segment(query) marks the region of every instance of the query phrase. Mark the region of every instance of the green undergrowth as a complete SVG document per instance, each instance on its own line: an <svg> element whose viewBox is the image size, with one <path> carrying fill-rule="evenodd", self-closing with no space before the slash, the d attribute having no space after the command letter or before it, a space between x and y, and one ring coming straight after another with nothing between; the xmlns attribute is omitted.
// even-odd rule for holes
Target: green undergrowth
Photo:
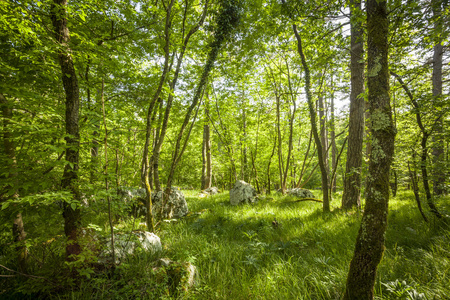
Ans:
<svg viewBox="0 0 450 300"><path fill-rule="evenodd" d="M321 203L309 201L295 202L296 199L274 195L262 197L257 204L230 206L228 192L205 198L199 198L197 192L185 191L190 212L187 217L169 222L161 222L157 233L161 239L164 249L161 255L175 261L192 263L197 267L199 274L198 284L187 293L178 294L181 299L341 299L346 279L362 214L358 210L340 211L340 194L335 194L331 204L332 213L323 214ZM400 192L398 196L390 200L389 226L386 235L386 251L379 267L375 290L377 299L447 299L450 294L450 232L444 222L433 219L429 214L430 223L423 222L410 192ZM86 272L78 276L77 282L64 285L64 281L59 282L60 290L53 291L46 290L28 294L30 298L37 297L60 299L167 299L174 298L152 266L155 258L141 254L124 261L115 271L88 267ZM51 288L52 284L21 277L14 283L26 296L25 288L33 283ZM138 228L143 219L119 219L116 228L123 230ZM440 198L437 203L444 214L449 215L448 198ZM101 223L97 226L107 235L106 220L96 214L91 217ZM33 268L34 274L40 274L38 268ZM56 258L53 263L58 264Z"/></svg>

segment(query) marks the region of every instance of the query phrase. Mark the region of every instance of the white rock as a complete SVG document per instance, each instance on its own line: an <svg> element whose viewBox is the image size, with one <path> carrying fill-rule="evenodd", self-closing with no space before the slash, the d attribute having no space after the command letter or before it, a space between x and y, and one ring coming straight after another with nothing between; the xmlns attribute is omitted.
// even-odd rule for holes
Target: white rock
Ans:
<svg viewBox="0 0 450 300"><path fill-rule="evenodd" d="M161 242L159 237L153 233L148 232L144 231L145 232L134 232L130 234L118 234L114 236L114 244L116 263L124 259L128 256L134 254L137 248L140 248L149 253L154 254L158 253L162 251L162 247ZM99 259L99 263L104 263L111 260L112 254L111 242L111 238L108 238L105 245L106 249L100 254Z"/></svg>
<svg viewBox="0 0 450 300"><path fill-rule="evenodd" d="M245 182L246 181L238 180L230 191L230 204L233 205L237 205L241 203L253 203L257 202L256 191L250 184Z"/></svg>
<svg viewBox="0 0 450 300"><path fill-rule="evenodd" d="M315 197L312 193L312 192L306 189L296 188L294 188L288 191L288 193L289 196L292 196L300 198L315 198Z"/></svg>
<svg viewBox="0 0 450 300"><path fill-rule="evenodd" d="M162 214L162 218L179 218L185 216L189 212L188 208L187 203L183 194L178 188L172 187L169 198L163 209ZM152 197L153 211L154 215L159 215L161 212L161 208L163 200L163 190L158 192L153 192Z"/></svg>

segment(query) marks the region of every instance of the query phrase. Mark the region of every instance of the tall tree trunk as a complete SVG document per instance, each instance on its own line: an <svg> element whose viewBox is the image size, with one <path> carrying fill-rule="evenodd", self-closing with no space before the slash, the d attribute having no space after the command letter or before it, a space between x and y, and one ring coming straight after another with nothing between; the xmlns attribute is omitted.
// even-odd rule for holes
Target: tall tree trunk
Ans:
<svg viewBox="0 0 450 300"><path fill-rule="evenodd" d="M318 96L319 111L320 137L321 143L324 150L323 153L323 159L322 157L327 173L327 178L329 178L329 174L328 149L327 124L326 104L325 104L324 98L322 94L321 93L319 97Z"/></svg>
<svg viewBox="0 0 450 300"><path fill-rule="evenodd" d="M328 173L323 158L323 154L324 150L322 146L317 128L316 119L316 112L314 108L314 104L311 93L310 73L308 65L307 65L305 56L303 52L302 44L300 35L298 33L296 25L294 23L293 29L295 36L297 40L298 50L301 60L305 75L305 87L310 115L311 127L316 145L317 148L319 164L321 172L322 181L323 203L323 212L329 212L330 208L328 190Z"/></svg>
<svg viewBox="0 0 450 300"><path fill-rule="evenodd" d="M351 23L351 86L350 103L349 130L347 154L346 171L344 179L344 187L341 208L348 209L354 206L360 207L361 172L362 160L362 153L364 133L364 112L365 104L363 95L364 91L364 71L363 36L363 30L359 15L361 11L361 2L358 0L350 0L352 18L354 18Z"/></svg>
<svg viewBox="0 0 450 300"><path fill-rule="evenodd" d="M14 189L8 193L10 199L18 199L19 195L18 189L19 185L18 178L17 162L16 158L15 147L10 130L10 124L13 114L12 108L10 104L2 93L0 93L0 104L3 120L3 141L5 154L10 161L8 178L9 182L7 188ZM20 210L16 215L13 221L12 231L13 235L13 240L16 246L17 260L20 272L26 272L27 249L25 243L26 233L24 229L23 220Z"/></svg>
<svg viewBox="0 0 450 300"><path fill-rule="evenodd" d="M238 24L240 17L239 13L238 2L234 0L221 2L222 5L221 10L217 19L217 27L214 35L214 39L209 46L209 51L206 63L204 67L198 84L195 90L191 104L186 112L184 120L178 133L175 148L173 152L172 161L167 181L166 190L164 194L164 200L162 204L163 209L169 198L176 168L181 159L189 139L198 111L198 105L203 95L205 85L206 85L209 74L214 67L215 62L222 47L231 36L232 32ZM193 111L197 107L194 118L188 130L186 131Z"/></svg>
<svg viewBox="0 0 450 300"><path fill-rule="evenodd" d="M391 71L390 74L394 76L401 85L410 99L412 104L414 108L414 112L416 116L416 121L420 130L422 135L421 142L421 162L420 166L422 175L422 180L425 191L428 206L432 212L436 217L441 218L442 216L435 205L431 194L431 190L429 186L429 179L427 167L428 146L427 144L430 133L425 128L422 121L421 114L421 109L418 102L413 96L409 89L399 75ZM442 114L436 120L437 123L441 118Z"/></svg>
<svg viewBox="0 0 450 300"><path fill-rule="evenodd" d="M283 183L283 171L284 167L283 163L282 142L280 114L280 105L281 107L280 100L280 96L276 94L276 104L277 132L277 149L278 161L279 179L280 187L282 194L285 194L286 190L286 188Z"/></svg>
<svg viewBox="0 0 450 300"><path fill-rule="evenodd" d="M174 74L169 86L170 88L170 92L168 96L166 107L162 124L159 133L158 137L155 141L155 144L153 148L152 159L153 168L154 172L154 178L157 191L163 190L161 188L159 176L159 160L162 147L166 134L171 110L173 102L174 97L174 93L178 78L181 68L184 56L186 50L190 39L199 29L205 20L208 8L208 1L205 1L205 3L202 15L196 25L191 28L184 38L179 55L178 54L177 62ZM188 11L187 6L184 11L184 19L186 20L186 15ZM183 23L183 32L185 32L185 23ZM189 4L186 2L186 6ZM173 56L176 56L174 52Z"/></svg>
<svg viewBox="0 0 450 300"><path fill-rule="evenodd" d="M330 103L331 109L331 114L330 119L331 117L330 124L330 135L332 151L332 164L331 162L332 167L336 170L337 166L336 155L337 148L336 150L336 144L335 123L335 117L334 96L334 92L332 92L331 97L331 105ZM333 176L330 179L331 189L332 193L336 193L336 178L337 177Z"/></svg>
<svg viewBox="0 0 450 300"><path fill-rule="evenodd" d="M163 69L158 86L150 102L147 114L146 123L146 136L143 153L144 175L144 184L146 191L146 205L147 213L146 217L147 227L150 232L155 232L154 219L152 209L151 188L149 180L149 171L150 167L148 154L150 145L150 138L152 130L152 120L153 110L162 90L163 86L166 81L166 78L169 71L170 40L170 32L171 14L174 0L171 0L166 7L166 15L164 31L165 42L164 51L164 64Z"/></svg>
<svg viewBox="0 0 450 300"><path fill-rule="evenodd" d="M107 152L108 144L108 133L106 121L106 114L104 96L104 80L102 77L101 96L103 122L105 134L104 143L104 156L105 162L104 169L105 185L105 189L107 193L109 189L108 170L108 150ZM115 265L115 248L114 229L112 219L111 198L108 194L107 198L108 206L108 217L111 233L111 240L112 260L112 264Z"/></svg>
<svg viewBox="0 0 450 300"><path fill-rule="evenodd" d="M203 127L203 131L202 164L202 185L201 189L203 190L211 187L212 176L211 159L211 150L210 129L209 122L208 93L206 93L207 100L205 104L205 123Z"/></svg>
<svg viewBox="0 0 450 300"><path fill-rule="evenodd" d="M388 48L388 37L389 25L386 1L374 0L366 1L367 17L368 47L368 83L372 138L372 150L369 165L369 176L367 196L364 212L356 242L354 253L350 265L344 299L374 299L374 287L377 267L382 257L384 249L384 238L387 225L389 194L389 171L394 151L395 131L392 120L389 91Z"/></svg>
<svg viewBox="0 0 450 300"><path fill-rule="evenodd" d="M292 112L290 108L289 121L289 134L288 149L288 153L286 159L286 164L283 176L283 185L286 189L287 183L288 171L290 166L291 158L293 147L293 138L294 124L296 109L296 99L292 85L288 61L286 59L286 66L288 83L289 93L292 103Z"/></svg>
<svg viewBox="0 0 450 300"><path fill-rule="evenodd" d="M54 0L51 9L51 16L55 34L56 40L59 44L58 57L61 68L63 84L66 96L65 107L66 143L66 163L61 184L63 189L67 189L71 191L74 201L80 202L80 196L79 187L77 183L79 164L79 89L77 77L73 62L69 45L70 35L67 25L66 12L67 0ZM81 253L81 247L78 242L79 229L81 225L81 215L80 210L77 206L74 210L69 202L64 202L63 215L65 222L64 230L69 242L66 247L66 254L68 259L74 259L74 256Z"/></svg>
<svg viewBox="0 0 450 300"><path fill-rule="evenodd" d="M417 175L414 167L414 171L411 171L410 164L408 160L408 169L412 185L415 198L416 202L418 206L419 211L421 214L425 222L428 222L428 220L426 216L423 211L420 199ZM415 156L413 153L413 161L415 160Z"/></svg>
<svg viewBox="0 0 450 300"><path fill-rule="evenodd" d="M272 152L268 162L267 169L267 178L268 178L267 182L268 188L268 192L267 192L270 196L271 190L271 182L270 178L271 176L270 171L270 167L272 159L275 153L275 151L277 144L277 137L275 136L274 140L274 144L272 148Z"/></svg>
<svg viewBox="0 0 450 300"><path fill-rule="evenodd" d="M443 48L441 35L443 31L441 17L442 7L441 9L442 0L431 0L432 5L433 15L436 19L434 27L437 35L439 36L436 43L433 48L433 68L432 81L433 99L437 104L437 106L441 106L442 88L442 77L443 55ZM444 144L442 136L443 130L443 122L441 118L437 123L435 133L433 136L433 142L434 146L432 151L434 167L433 189L434 194L441 195L445 192L445 178Z"/></svg>

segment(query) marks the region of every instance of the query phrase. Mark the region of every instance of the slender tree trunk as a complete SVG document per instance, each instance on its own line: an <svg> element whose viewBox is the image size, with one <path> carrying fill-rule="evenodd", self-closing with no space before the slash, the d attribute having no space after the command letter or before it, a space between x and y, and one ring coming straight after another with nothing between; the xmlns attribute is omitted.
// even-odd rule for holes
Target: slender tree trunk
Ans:
<svg viewBox="0 0 450 300"><path fill-rule="evenodd" d="M66 10L67 0L54 0L51 9L51 16L55 33L56 40L59 44L58 57L62 73L62 80L66 96L65 106L66 140L67 147L66 152L66 158L67 164L65 165L62 182L61 181L62 188L70 190L75 201L80 201L80 196L79 187L77 183L79 164L79 90L77 76L73 62L69 45L70 36L68 26L67 28ZM78 242L79 229L81 225L81 215L80 210L77 206L74 210L69 202L64 202L63 215L65 222L64 230L69 242L66 247L66 254L68 259L75 259L75 255L81 254L81 247Z"/></svg>
<svg viewBox="0 0 450 300"><path fill-rule="evenodd" d="M332 152L332 167L336 170L337 166L336 155L337 148L336 150L336 144L335 123L335 118L334 97L334 93L332 93L331 98L331 112L330 133ZM336 178L337 177L333 176L330 178L331 190L332 193L336 193Z"/></svg>
<svg viewBox="0 0 450 300"><path fill-rule="evenodd" d="M160 184L159 173L159 162L160 154L167 130L169 119L174 97L174 93L178 78L181 68L185 52L187 48L190 39L199 29L205 20L208 8L208 1L206 1L201 18L196 25L191 28L184 38L182 46L179 54L177 59L177 63L173 77L170 83L170 92L168 96L166 107L163 120L158 138L155 141L155 145L153 148L152 160L154 173L154 177L156 188L160 192L162 189ZM186 19L187 8L186 6L184 17ZM183 33L185 30L185 23L183 23ZM187 1L185 5L188 5Z"/></svg>
<svg viewBox="0 0 450 300"><path fill-rule="evenodd" d="M169 69L170 34L170 30L171 14L174 1L175 0L171 0L168 4L166 10L166 15L164 33L165 40L164 53L164 65L163 69L158 86L150 102L147 114L146 123L146 137L145 141L143 154L144 174L144 184L146 191L146 203L147 213L146 217L147 227L150 232L155 232L154 219L152 209L151 188L149 180L149 160L148 156L150 143L150 137L152 130L152 116L154 107L156 102L159 97L166 79Z"/></svg>
<svg viewBox="0 0 450 300"><path fill-rule="evenodd" d="M429 182L427 166L428 146L427 144L430 133L425 128L422 121L421 114L421 109L418 103L408 88L399 75L391 71L390 74L394 76L398 81L409 97L414 108L417 123L422 135L421 142L421 163L420 165L422 176L423 185L424 187L428 205L433 214L440 219L442 216L435 205L432 198L431 191L429 186ZM441 116L439 116L436 122L440 120Z"/></svg>
<svg viewBox="0 0 450 300"><path fill-rule="evenodd" d="M444 47L442 44L441 32L443 32L441 16L441 10L442 0L431 0L432 5L433 15L436 19L434 28L439 37L433 48L433 68L432 81L433 99L437 104L437 106L441 106L442 90L442 79L443 51ZM432 151L434 167L433 171L434 175L433 182L433 192L437 195L442 195L445 191L445 178L444 144L442 136L443 132L443 122L440 118L436 124L436 128L433 137L433 143L434 145Z"/></svg>
<svg viewBox="0 0 450 300"><path fill-rule="evenodd" d="M206 63L204 67L198 84L194 92L193 100L186 113L185 117L178 134L177 139L173 153L171 166L169 172L164 200L162 204L162 208L166 204L170 194L175 171L181 159L189 139L193 125L194 125L198 109L191 124L190 129L186 131L193 111L198 105L203 95L204 89L206 85L209 74L213 68L218 55L223 45L231 36L231 34L240 19L238 5L237 1L228 1L221 3L224 5L222 8L217 20L217 26L213 41L209 46L209 51Z"/></svg>
<svg viewBox="0 0 450 300"><path fill-rule="evenodd" d="M211 145L210 134L209 117L208 119L209 113L209 109L206 107L205 110L205 123L203 127L203 136L202 159L202 185L201 189L203 190L211 187L212 176L211 159ZM207 100L208 98L208 94L206 94ZM206 101L206 105L208 105L208 101Z"/></svg>
<svg viewBox="0 0 450 300"><path fill-rule="evenodd" d="M267 167L268 187L268 194L272 193L271 192L271 182L270 178L271 176L270 171L270 167L272 159L275 153L275 151L277 144L277 137L275 137L271 155L269 158L268 164Z"/></svg>
<svg viewBox="0 0 450 300"><path fill-rule="evenodd" d="M328 149L327 124L326 110L326 106L324 102L324 98L322 94L318 97L319 114L320 134L320 138L322 146L325 151L323 151L323 159L322 157L327 173L327 178L329 178L329 170L328 153L327 149Z"/></svg>
<svg viewBox="0 0 450 300"><path fill-rule="evenodd" d="M283 171L284 167L283 163L282 142L280 114L280 105L281 107L280 100L281 102L279 95L276 95L276 107L277 117L276 115L277 121L277 146L278 162L279 178L280 188L283 195L286 191L286 187L284 186L283 177Z"/></svg>
<svg viewBox="0 0 450 300"><path fill-rule="evenodd" d="M361 22L357 17L361 11L361 2L358 0L350 0L352 18L355 17L355 20L351 22L351 88L350 103L349 130L347 154L346 171L344 179L344 187L341 208L348 209L354 206L360 207L361 203L360 197L361 181L362 154L364 131L364 110L365 104L363 95L364 91L364 67L363 28Z"/></svg>
<svg viewBox="0 0 450 300"><path fill-rule="evenodd" d="M292 103L292 112L290 108L289 121L289 134L288 149L288 153L286 159L286 164L283 179L283 185L286 189L287 183L288 172L290 165L293 146L293 138L294 124L296 109L296 98L294 94L294 91L292 87L289 66L288 62L286 60L286 65L288 84L291 99Z"/></svg>
<svg viewBox="0 0 450 300"><path fill-rule="evenodd" d="M323 153L324 151L322 146L317 128L316 119L316 112L314 108L314 104L311 93L310 72L303 52L301 38L298 33L296 25L294 23L293 27L294 33L296 37L298 46L298 52L301 58L302 63L305 75L305 87L310 115L311 127L316 145L318 154L319 165L320 167L322 180L323 202L323 212L329 212L330 208L328 190L328 173L323 158Z"/></svg>
<svg viewBox="0 0 450 300"><path fill-rule="evenodd" d="M106 114L104 98L104 79L102 78L101 98L102 108L103 121L105 134L104 145L104 155L105 163L104 167L105 185L106 192L108 193L109 188L108 171L108 157L107 153L108 153L107 149L108 143L108 133L106 121ZM107 198L108 206L108 217L111 233L111 240L112 260L112 264L115 265L115 252L114 233L114 229L112 219L111 198L108 194Z"/></svg>
<svg viewBox="0 0 450 300"><path fill-rule="evenodd" d="M10 182L7 187L14 190L10 194L10 199L18 199L19 195L18 190L19 185L15 147L10 130L10 124L13 114L11 106L4 95L0 92L0 104L3 120L3 141L5 154L10 161L8 179ZM20 272L26 272L26 261L28 252L25 243L26 233L24 229L23 220L21 212L17 212L13 222L12 230L13 240L16 246L17 260Z"/></svg>
<svg viewBox="0 0 450 300"><path fill-rule="evenodd" d="M423 211L421 204L419 192L417 176L416 171L411 171L410 164L408 160L408 169L411 181L416 202L418 206L419 211L421 214L426 223L428 220L426 216ZM414 160L415 160L414 156L413 159Z"/></svg>
<svg viewBox="0 0 450 300"><path fill-rule="evenodd" d="M360 300L374 298L374 289L377 267L382 258L384 250L384 238L387 225L389 194L389 171L394 151L395 131L392 120L389 91L388 48L388 35L389 27L386 1L374 0L366 1L367 17L368 47L368 82L372 137L373 148L370 156L368 188L365 208L352 259L350 265L344 299Z"/></svg>

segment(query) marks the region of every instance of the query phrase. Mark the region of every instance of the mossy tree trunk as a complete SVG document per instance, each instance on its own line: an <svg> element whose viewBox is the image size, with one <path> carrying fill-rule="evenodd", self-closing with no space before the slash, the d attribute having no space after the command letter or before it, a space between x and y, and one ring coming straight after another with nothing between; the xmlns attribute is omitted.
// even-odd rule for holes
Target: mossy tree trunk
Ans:
<svg viewBox="0 0 450 300"><path fill-rule="evenodd" d="M345 176L344 181L344 187L341 208L348 209L355 206L360 207L361 172L362 160L362 154L364 131L364 108L365 104L363 95L364 91L364 66L363 31L361 17L361 2L357 0L350 0L351 22L351 61L350 65L351 77L350 111L349 120L349 133Z"/></svg>
<svg viewBox="0 0 450 300"><path fill-rule="evenodd" d="M328 171L325 164L323 155L324 151L319 135L316 122L316 110L315 110L311 92L310 73L309 67L307 65L305 56L303 52L301 37L298 33L296 25L293 25L293 29L295 36L297 40L298 50L301 60L305 75L305 87L310 116L311 126L311 130L313 134L317 149L320 170L321 170L322 185L323 199L323 212L329 212L330 210L328 190Z"/></svg>
<svg viewBox="0 0 450 300"><path fill-rule="evenodd" d="M70 190L73 195L75 201L80 201L80 194L77 182L79 165L79 145L80 141L79 130L79 89L77 77L69 45L70 35L67 25L66 10L67 0L54 0L51 9L51 16L56 40L59 44L58 57L62 73L62 81L66 96L65 107L66 144L66 163L61 184L63 189ZM66 254L69 259L74 258L73 256L81 253L81 247L78 243L78 232L81 225L81 215L80 210L77 206L74 210L68 202L64 202L63 215L65 221L65 225L64 229L69 241L66 247Z"/></svg>
<svg viewBox="0 0 450 300"><path fill-rule="evenodd" d="M357 239L354 254L350 265L344 299L352 299L359 300L374 298L374 287L377 267L382 257L384 249L384 237L387 226L388 205L389 197L389 171L394 151L395 129L392 120L392 114L390 105L388 59L388 18L386 1L374 0L366 1L367 17L368 43L368 81L371 131L372 135L372 150L370 155L368 188L365 209Z"/></svg>
<svg viewBox="0 0 450 300"><path fill-rule="evenodd" d="M175 147L173 152L171 166L170 168L164 195L164 200L161 207L163 209L169 199L172 185L174 179L175 171L179 163L186 148L199 109L198 105L203 95L209 74L214 67L215 62L223 45L232 37L232 34L239 22L240 18L240 12L239 1L235 0L220 0L221 10L218 16L213 40L209 46L209 50L207 60L200 77L200 80L194 92L194 95L191 104L186 112L184 120L178 133ZM195 110L194 116L192 121L190 121L192 114Z"/></svg>

